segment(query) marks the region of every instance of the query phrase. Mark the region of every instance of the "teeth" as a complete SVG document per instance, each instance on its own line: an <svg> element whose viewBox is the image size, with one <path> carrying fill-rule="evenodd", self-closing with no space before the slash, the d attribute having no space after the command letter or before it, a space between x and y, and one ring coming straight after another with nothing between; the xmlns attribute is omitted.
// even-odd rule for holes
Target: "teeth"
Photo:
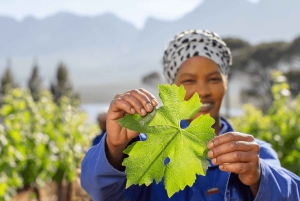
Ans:
<svg viewBox="0 0 300 201"><path fill-rule="evenodd" d="M201 107L204 107L202 108L207 107L211 106L211 103L203 103Z"/></svg>

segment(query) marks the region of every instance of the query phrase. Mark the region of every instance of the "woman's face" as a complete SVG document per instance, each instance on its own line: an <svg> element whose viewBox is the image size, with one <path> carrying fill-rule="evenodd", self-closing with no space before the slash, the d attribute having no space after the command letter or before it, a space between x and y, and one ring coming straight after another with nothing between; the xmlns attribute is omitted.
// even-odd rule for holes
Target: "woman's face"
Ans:
<svg viewBox="0 0 300 201"><path fill-rule="evenodd" d="M175 78L174 83L178 86L183 85L186 91L185 101L186 100L190 99L196 91L198 93L202 103L202 106L199 112L195 114L191 121L197 117L201 114L209 114L215 119L219 118L219 112L224 94L225 94L227 86L227 81L225 77L221 73L217 64L211 60L205 57L200 56L196 56L188 59L183 63L179 69Z"/></svg>

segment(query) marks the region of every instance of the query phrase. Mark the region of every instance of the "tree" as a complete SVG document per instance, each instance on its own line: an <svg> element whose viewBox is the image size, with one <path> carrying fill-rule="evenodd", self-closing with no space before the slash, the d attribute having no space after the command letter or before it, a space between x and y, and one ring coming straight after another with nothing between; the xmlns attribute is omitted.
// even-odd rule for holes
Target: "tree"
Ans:
<svg viewBox="0 0 300 201"><path fill-rule="evenodd" d="M230 49L232 54L233 59L233 63L231 67L231 75L235 73L237 71L243 72L245 70L244 67L249 64L251 48L252 47L248 42L238 38L225 38L224 41Z"/></svg>
<svg viewBox="0 0 300 201"><path fill-rule="evenodd" d="M270 71L274 69L281 70L285 69L285 74L291 87L292 96L296 96L299 90L299 82L297 78L300 65L300 55L299 57L300 49L300 37L296 37L291 43L281 42L282 41L277 42L263 43L253 46L252 46L247 42L237 38L229 38L223 39L231 50L233 58L233 62L230 75L233 76L238 72L244 73L246 77L249 77L250 81L248 87L242 90L241 94L243 102L251 103L260 108L261 108L264 113L268 110L273 101L271 89L272 83ZM289 73L290 70L294 70L290 73Z"/></svg>
<svg viewBox="0 0 300 201"><path fill-rule="evenodd" d="M280 62L284 60L284 56L290 44L283 42L273 42L269 43L263 43L249 48L241 54L237 56L240 67L244 68L244 72L250 77L250 83L248 88L243 90L241 94L243 102L251 102L258 107L262 109L263 113L267 111L271 105L273 101L271 88L272 86L271 73L270 75L272 69L278 69ZM246 57L245 54L249 54Z"/></svg>
<svg viewBox="0 0 300 201"><path fill-rule="evenodd" d="M285 55L288 60L295 56L299 57L300 51L300 36L296 38L291 42L291 43L287 50Z"/></svg>
<svg viewBox="0 0 300 201"><path fill-rule="evenodd" d="M289 47L289 43L283 42L272 42L270 43L263 43L256 46L254 46L251 56L251 60L252 59L258 62L261 66L261 67L266 68L275 67L278 63L278 61L282 60L284 57L285 52L286 52Z"/></svg>
<svg viewBox="0 0 300 201"><path fill-rule="evenodd" d="M5 95L8 91L9 89L17 87L17 84L15 83L13 75L11 71L11 61L10 58L7 62L7 67L1 79L0 93L3 95Z"/></svg>
<svg viewBox="0 0 300 201"><path fill-rule="evenodd" d="M225 38L224 41L226 44L230 49L232 54L233 60L234 61L231 67L231 71L228 76L228 82L230 82L230 78L238 71L243 71L243 67L245 64L243 63L247 63L249 58L248 55L248 51L251 47L249 43L241 39L235 38ZM230 99L230 88L228 84L225 99L225 116L228 117L230 116L230 106L231 108Z"/></svg>
<svg viewBox="0 0 300 201"><path fill-rule="evenodd" d="M11 71L11 61L10 58L7 62L7 67L1 79L0 86L0 108L3 102L3 98L10 90L11 89L16 87L19 86L15 83L13 75Z"/></svg>
<svg viewBox="0 0 300 201"><path fill-rule="evenodd" d="M224 38L223 40L233 53L236 50L238 50L250 47L251 46L247 41L237 38Z"/></svg>
<svg viewBox="0 0 300 201"><path fill-rule="evenodd" d="M300 78L299 80L300 74L300 70L292 70L288 72L283 75L287 78L287 83L289 84L292 97L295 98L299 95L300 91Z"/></svg>
<svg viewBox="0 0 300 201"><path fill-rule="evenodd" d="M51 86L50 90L53 95L53 98L56 103L58 103L59 99L63 96L71 97L73 95L73 91L72 86L69 80L67 67L66 66L64 63L60 63L58 66L56 76L56 82L51 84Z"/></svg>
<svg viewBox="0 0 300 201"><path fill-rule="evenodd" d="M288 66L289 70L295 71L299 71L300 69L300 36L293 40L285 53L284 57L284 61L287 65L285 66ZM284 69L283 70L286 74L286 69Z"/></svg>
<svg viewBox="0 0 300 201"><path fill-rule="evenodd" d="M30 90L32 96L35 102L39 100L40 94L40 92L42 88L42 81L39 75L39 72L37 64L35 64L33 68L31 76L28 82L28 87Z"/></svg>

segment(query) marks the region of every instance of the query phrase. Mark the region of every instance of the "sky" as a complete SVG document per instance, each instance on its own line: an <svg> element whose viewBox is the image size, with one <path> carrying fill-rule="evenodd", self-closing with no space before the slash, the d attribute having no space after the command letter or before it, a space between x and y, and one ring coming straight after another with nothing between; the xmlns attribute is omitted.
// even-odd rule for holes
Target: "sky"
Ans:
<svg viewBox="0 0 300 201"><path fill-rule="evenodd" d="M55 14L58 12L70 12L84 16L95 16L110 12L127 21L131 22L136 28L142 28L147 19L151 17L163 20L176 20L191 11L205 0L0 0L0 15L12 17L17 20L21 20L25 17L32 16L41 19ZM254 3L260 0L247 0Z"/></svg>

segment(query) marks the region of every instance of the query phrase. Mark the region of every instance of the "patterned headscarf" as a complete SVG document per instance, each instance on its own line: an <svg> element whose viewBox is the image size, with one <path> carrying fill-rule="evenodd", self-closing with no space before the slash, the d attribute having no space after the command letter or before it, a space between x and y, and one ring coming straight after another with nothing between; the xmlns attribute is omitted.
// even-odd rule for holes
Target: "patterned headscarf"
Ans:
<svg viewBox="0 0 300 201"><path fill-rule="evenodd" d="M173 83L178 70L182 63L189 58L195 56L201 56L209 58L213 61L219 66L221 73L227 76L229 71L229 67L232 62L232 58L230 50L222 40L217 34L207 30L186 30L176 35L167 48L164 53L163 62L163 69L165 77L168 83L171 84Z"/></svg>

